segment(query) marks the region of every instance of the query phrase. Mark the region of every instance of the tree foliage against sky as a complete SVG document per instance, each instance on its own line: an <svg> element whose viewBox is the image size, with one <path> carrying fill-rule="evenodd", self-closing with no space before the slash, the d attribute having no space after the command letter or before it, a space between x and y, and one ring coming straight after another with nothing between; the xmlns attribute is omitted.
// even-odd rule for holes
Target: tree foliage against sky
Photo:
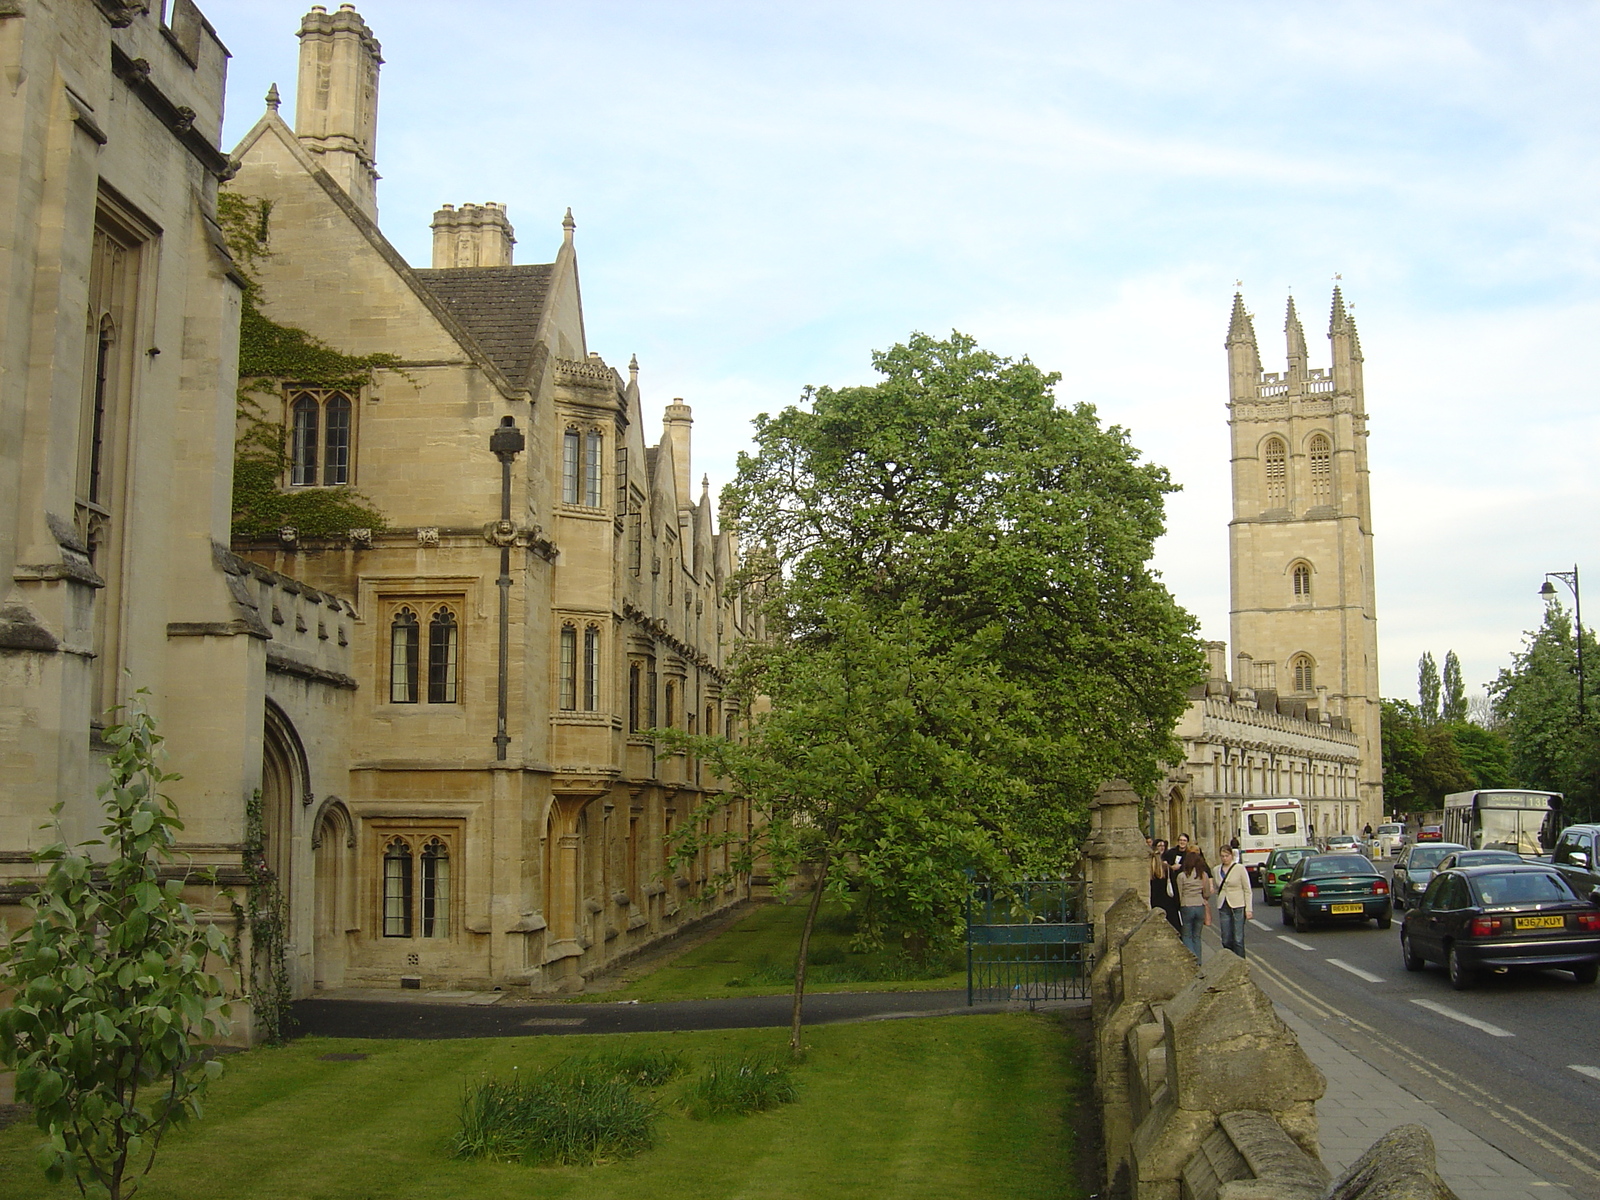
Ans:
<svg viewBox="0 0 1600 1200"><path fill-rule="evenodd" d="M1391 699L1382 700L1382 745L1385 799L1392 813L1421 812L1439 808L1449 793L1472 789L1516 786L1510 748L1503 733L1468 720L1468 706L1458 655L1452 650L1446 652L1442 677L1432 652L1425 652L1418 663L1418 703Z"/></svg>
<svg viewBox="0 0 1600 1200"><path fill-rule="evenodd" d="M997 878L1066 873L1087 823L1087 804L1098 784L1117 776L1149 789L1178 751L1171 732L1205 666L1191 617L1177 606L1148 566L1171 482L1163 469L1142 462L1121 429L1101 427L1091 408L1056 406L1053 375L984 351L955 333L944 341L920 335L873 357L882 380L873 386L809 389L802 404L757 420L754 453L744 455L723 502L750 556L742 582L765 596L770 640L739 655L739 689L771 700L742 744L676 735L669 743L701 754L761 811L764 848L779 876L808 868L816 902L824 887L857 907L868 942L899 925L938 945L958 927L969 870ZM684 827L677 853L689 857L705 849L710 813ZM798 1050L807 920L797 971L794 1045Z"/></svg>
<svg viewBox="0 0 1600 1200"><path fill-rule="evenodd" d="M1600 666L1600 651L1592 630L1583 630L1585 667L1585 714L1580 716L1576 645L1571 614L1558 603L1549 604L1540 628L1525 635L1522 651L1514 654L1511 667L1502 670L1488 688L1510 746L1514 772L1520 785L1561 792L1566 796L1565 819L1572 821L1600 818L1600 735L1596 724L1599 690L1592 665Z"/></svg>

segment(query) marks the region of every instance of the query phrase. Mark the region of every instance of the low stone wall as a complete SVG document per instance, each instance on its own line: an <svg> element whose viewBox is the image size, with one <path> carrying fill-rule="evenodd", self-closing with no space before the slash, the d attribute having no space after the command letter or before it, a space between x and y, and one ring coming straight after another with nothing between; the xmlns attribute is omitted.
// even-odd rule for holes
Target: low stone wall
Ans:
<svg viewBox="0 0 1600 1200"><path fill-rule="evenodd" d="M1319 1159L1315 1105L1326 1082L1252 978L1247 960L1221 953L1200 969L1162 913L1151 911L1139 890L1129 888L1103 912L1103 941L1091 982L1097 1096L1103 1123L1108 1196L1131 1200L1454 1200L1436 1173L1431 1138L1420 1126L1400 1127L1382 1138L1336 1182Z"/></svg>

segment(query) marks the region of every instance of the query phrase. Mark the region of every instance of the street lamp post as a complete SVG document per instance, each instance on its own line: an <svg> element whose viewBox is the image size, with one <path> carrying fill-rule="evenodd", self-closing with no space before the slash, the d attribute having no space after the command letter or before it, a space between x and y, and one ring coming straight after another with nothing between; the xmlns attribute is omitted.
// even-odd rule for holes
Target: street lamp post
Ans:
<svg viewBox="0 0 1600 1200"><path fill-rule="evenodd" d="M1578 714L1581 723L1586 718L1586 699L1584 675L1583 644L1581 612L1581 593L1578 568L1575 564L1571 572L1547 572L1539 594L1548 601L1556 598L1556 590L1551 582L1552 578L1561 580L1573 594L1575 602L1575 614L1578 686Z"/></svg>
<svg viewBox="0 0 1600 1200"><path fill-rule="evenodd" d="M510 740L508 728L509 610L511 578L511 549L516 537L515 525L511 519L511 483L512 463L525 446L525 438L512 416L505 416L490 437L490 449L501 463L501 516L486 531L489 540L500 547L499 575L496 582L499 594L498 634L497 730L494 740L497 761L505 761Z"/></svg>

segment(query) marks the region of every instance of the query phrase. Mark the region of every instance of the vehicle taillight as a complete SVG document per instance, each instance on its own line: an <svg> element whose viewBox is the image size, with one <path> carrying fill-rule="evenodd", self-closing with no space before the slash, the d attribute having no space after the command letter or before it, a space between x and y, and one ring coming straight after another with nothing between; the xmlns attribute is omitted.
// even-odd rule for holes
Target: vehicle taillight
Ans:
<svg viewBox="0 0 1600 1200"><path fill-rule="evenodd" d="M1504 927L1504 920L1498 917L1480 916L1472 919L1469 928L1469 936L1484 937L1491 936L1502 931Z"/></svg>
<svg viewBox="0 0 1600 1200"><path fill-rule="evenodd" d="M1300 896L1303 898L1314 898L1318 896L1318 888L1313 884L1302 885Z"/></svg>
<svg viewBox="0 0 1600 1200"><path fill-rule="evenodd" d="M1371 887L1372 894L1381 895L1387 895L1389 891L1389 886L1386 880L1379 879L1374 881Z"/></svg>
<svg viewBox="0 0 1600 1200"><path fill-rule="evenodd" d="M1595 913L1580 913L1576 915L1576 927L1581 930L1592 932L1600 931L1600 912Z"/></svg>

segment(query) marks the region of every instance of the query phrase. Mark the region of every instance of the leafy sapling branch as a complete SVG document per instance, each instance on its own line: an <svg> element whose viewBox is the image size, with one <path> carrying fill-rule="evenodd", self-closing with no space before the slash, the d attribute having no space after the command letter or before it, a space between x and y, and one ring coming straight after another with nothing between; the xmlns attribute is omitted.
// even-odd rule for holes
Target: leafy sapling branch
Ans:
<svg viewBox="0 0 1600 1200"><path fill-rule="evenodd" d="M223 1064L200 1053L203 1043L226 1034L228 1009L216 966L230 961L230 939L184 897L189 877L175 862L176 833L183 828L174 803L159 790L179 777L160 770L160 736L139 692L103 736L111 749L108 782L98 788L105 816L100 837L71 846L59 840L33 855L47 870L27 904L31 922L0 946L0 986L15 998L0 1014L0 1062L16 1070L16 1098L32 1106L38 1126L48 1137L39 1154L47 1179L72 1178L82 1194L122 1200L135 1194L167 1130L201 1114L204 1090Z"/></svg>

